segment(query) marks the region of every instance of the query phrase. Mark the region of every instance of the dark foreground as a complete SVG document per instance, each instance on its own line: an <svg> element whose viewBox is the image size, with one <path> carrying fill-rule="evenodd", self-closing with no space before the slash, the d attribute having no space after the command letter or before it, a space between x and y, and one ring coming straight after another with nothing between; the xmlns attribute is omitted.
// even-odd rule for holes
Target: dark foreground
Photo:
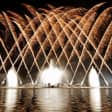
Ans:
<svg viewBox="0 0 112 112"><path fill-rule="evenodd" d="M54 88L50 88L32 89L5 89L1 88L0 91L0 112L112 112L112 89L100 89L96 88L90 89L84 88L86 89L77 89L79 88L73 89Z"/></svg>

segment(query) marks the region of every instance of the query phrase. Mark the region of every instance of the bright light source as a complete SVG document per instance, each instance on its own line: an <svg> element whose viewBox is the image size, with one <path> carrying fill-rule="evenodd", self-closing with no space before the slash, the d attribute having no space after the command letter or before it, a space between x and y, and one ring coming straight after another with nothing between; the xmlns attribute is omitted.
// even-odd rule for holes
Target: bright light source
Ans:
<svg viewBox="0 0 112 112"><path fill-rule="evenodd" d="M7 87L17 87L18 85L18 79L17 74L13 66L8 72L6 79L7 83Z"/></svg>
<svg viewBox="0 0 112 112"><path fill-rule="evenodd" d="M64 71L63 70L59 68L54 66L53 60L51 60L50 63L49 67L44 70L40 73L40 82L44 84L46 84L50 83L51 85L55 85L62 82L63 77L64 73Z"/></svg>
<svg viewBox="0 0 112 112"><path fill-rule="evenodd" d="M97 72L94 67L92 67L89 74L89 86L94 87L100 87L100 83L99 76Z"/></svg>

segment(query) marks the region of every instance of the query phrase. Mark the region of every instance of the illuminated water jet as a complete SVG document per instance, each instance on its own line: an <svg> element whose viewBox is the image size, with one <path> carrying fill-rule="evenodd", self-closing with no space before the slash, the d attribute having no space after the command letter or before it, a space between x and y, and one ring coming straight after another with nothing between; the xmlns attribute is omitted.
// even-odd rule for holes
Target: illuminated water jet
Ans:
<svg viewBox="0 0 112 112"><path fill-rule="evenodd" d="M18 77L16 72L13 66L8 72L6 77L7 87L18 87Z"/></svg>
<svg viewBox="0 0 112 112"><path fill-rule="evenodd" d="M89 74L88 79L89 77L89 86L92 87L100 87L100 83L99 76L97 72L94 67L92 67Z"/></svg>
<svg viewBox="0 0 112 112"><path fill-rule="evenodd" d="M50 62L50 63L49 67L45 69L40 73L38 79L39 77L39 82L43 84L44 85L48 84L52 85L56 85L63 82L66 78L64 77L66 77L66 73L65 72L62 68L56 67L52 59Z"/></svg>
<svg viewBox="0 0 112 112"><path fill-rule="evenodd" d="M0 67L0 73L4 73L7 74L7 72L11 66L16 66L17 74L21 72L21 69L26 72L25 75L28 75L30 81L32 85L34 85L34 81L32 78L34 72L41 74L41 70L43 70L47 63L49 66L49 59L55 58L57 66L59 66L63 64L62 60L64 60L64 67L65 71L69 69L73 75L72 79L70 83L72 85L77 78L77 74L78 74L81 68L84 74L80 85L83 85L88 75L88 72L93 64L98 71L104 81L105 85L108 86L108 80L104 76L105 73L102 71L106 70L111 76L112 72L111 59L112 52L110 52L112 47L112 17L111 10L112 12L112 7L107 7L105 2L96 5L89 9L81 8L68 8L64 7L54 8L50 7L45 9L34 10L36 9L30 5L24 4L25 8L29 11L29 15L22 15L12 11L8 11L8 13L2 12L0 17L1 21L0 22L5 28L0 30L4 35L0 34L1 38L0 39L0 46L2 50L0 57L1 66ZM12 44L7 44L9 40L15 40L10 43ZM106 6L103 10L102 7L103 6ZM29 58L33 60L29 62ZM100 7L102 10L99 12ZM5 35L5 38L1 37ZM31 13L32 17L30 17Z"/></svg>
<svg viewBox="0 0 112 112"><path fill-rule="evenodd" d="M100 88L97 87L100 87L100 83L99 76L97 72L94 67L92 67L89 74L89 85L90 87L94 87L96 88L92 88L89 90L90 94L90 101L91 107L93 111L94 112L96 112L96 110L99 112L100 112L101 108L101 93Z"/></svg>

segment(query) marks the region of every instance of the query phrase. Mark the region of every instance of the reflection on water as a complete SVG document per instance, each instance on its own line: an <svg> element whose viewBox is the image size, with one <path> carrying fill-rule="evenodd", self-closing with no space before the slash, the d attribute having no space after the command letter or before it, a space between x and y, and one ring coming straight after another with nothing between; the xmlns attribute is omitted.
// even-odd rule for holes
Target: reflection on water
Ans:
<svg viewBox="0 0 112 112"><path fill-rule="evenodd" d="M68 110L68 112L70 111L70 107L69 109L70 105L70 97L69 88L68 90L64 89L58 89L60 90L54 89L44 89L40 90L37 94L37 98L40 105L41 103L40 108L40 110L43 112L52 112L53 110L59 112L66 112L64 111ZM65 96L67 97L62 97Z"/></svg>
<svg viewBox="0 0 112 112"><path fill-rule="evenodd" d="M99 91L101 91L100 95L98 88L86 89L70 89L52 88L43 88L39 89L0 89L0 112L112 112L112 89L103 89L103 88Z"/></svg>
<svg viewBox="0 0 112 112"><path fill-rule="evenodd" d="M100 88L93 88L95 89L90 89L90 102L93 112L95 112L97 110L99 112L101 111L101 99Z"/></svg>
<svg viewBox="0 0 112 112"><path fill-rule="evenodd" d="M5 107L5 112L13 112L13 108L15 107L17 95L17 89L8 89L6 90L6 94L5 98L6 97L5 101L5 105L6 109Z"/></svg>

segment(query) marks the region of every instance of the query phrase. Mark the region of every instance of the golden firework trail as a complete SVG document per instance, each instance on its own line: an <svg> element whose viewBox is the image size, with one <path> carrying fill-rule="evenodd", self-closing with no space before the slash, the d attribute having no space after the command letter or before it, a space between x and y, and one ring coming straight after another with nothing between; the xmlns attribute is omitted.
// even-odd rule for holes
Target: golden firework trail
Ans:
<svg viewBox="0 0 112 112"><path fill-rule="evenodd" d="M34 71L39 72L45 68L46 66L50 64L50 59L54 59L58 67L59 66L63 66L65 70L69 69L72 72L73 76L70 83L73 84L74 80L77 80L77 76L81 68L82 72L83 70L83 75L79 84L83 85L85 81L92 66L94 66L104 81L107 86L108 82L105 77L104 73L105 69L111 76L112 72L112 5L108 5L105 3L101 3L96 5L89 9L84 8L62 7L57 8L50 5L48 5L48 9L36 9L28 4L23 4L25 8L29 11L30 15L28 14L21 15L15 12L9 11L0 13L0 73L7 73L11 66L14 66L18 74L21 70L25 70L25 72L33 83L32 75Z"/></svg>

